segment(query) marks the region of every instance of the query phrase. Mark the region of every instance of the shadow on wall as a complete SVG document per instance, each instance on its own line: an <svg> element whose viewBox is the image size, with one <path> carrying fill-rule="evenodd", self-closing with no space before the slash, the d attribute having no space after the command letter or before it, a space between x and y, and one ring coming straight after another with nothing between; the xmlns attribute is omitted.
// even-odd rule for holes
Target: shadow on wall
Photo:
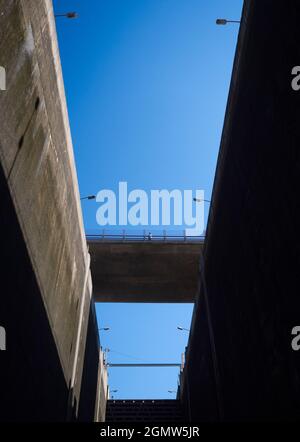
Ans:
<svg viewBox="0 0 300 442"><path fill-rule="evenodd" d="M191 395L183 395L187 405L190 399L191 421L199 421L203 416L212 420L300 420L300 354L291 348L291 331L300 321L299 272L300 259L299 238L300 213L299 208L300 142L299 117L300 93L293 90L291 72L296 60L300 60L299 2L281 2L246 0L244 10L224 126L204 251L205 268L201 272L205 277L198 305L196 305L186 367ZM218 399L218 415L213 406L207 417L206 399ZM276 74L268 76L264 75L275 59L279 61L276 66Z"/></svg>
<svg viewBox="0 0 300 442"><path fill-rule="evenodd" d="M99 350L99 342L97 321L96 316L94 303L92 300L89 315L85 352L84 357L84 364L82 376L80 398L78 414L78 421L85 422L91 422L94 420L95 414L98 380L99 358L100 357Z"/></svg>
<svg viewBox="0 0 300 442"><path fill-rule="evenodd" d="M0 388L1 392L0 411L0 421L66 421L68 417L67 411L68 407L69 389L65 379L46 311L28 254L3 171L0 164L0 196L1 200L0 211L1 252L0 251L1 270L0 323L6 333L6 351L0 351ZM89 308L87 334L83 365L83 370L79 404L78 419L75 414L77 403L73 403L72 420L91 422L94 421L98 378L99 356L99 343L97 323L95 312L94 302L92 301Z"/></svg>
<svg viewBox="0 0 300 442"><path fill-rule="evenodd" d="M68 399L68 387L66 383L47 315L36 279L34 274L3 171L0 164L0 221L1 243L0 262L1 268L0 325L6 329L6 351L0 351L0 386L1 391L0 416L0 421L65 421Z"/></svg>

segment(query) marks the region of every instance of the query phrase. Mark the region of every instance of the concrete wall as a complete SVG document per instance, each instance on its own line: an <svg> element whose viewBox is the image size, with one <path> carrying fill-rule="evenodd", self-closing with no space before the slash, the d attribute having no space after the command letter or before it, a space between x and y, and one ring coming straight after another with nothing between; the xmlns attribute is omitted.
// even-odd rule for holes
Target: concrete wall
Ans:
<svg viewBox="0 0 300 442"><path fill-rule="evenodd" d="M99 369L101 367L100 362L100 350L99 339L96 315L94 305L94 303L92 303L89 313L87 322L88 326L86 340L83 364L83 369L80 394L80 400L78 414L78 420L80 421L89 422L94 421L97 403L97 392L99 375L101 377L101 373Z"/></svg>
<svg viewBox="0 0 300 442"><path fill-rule="evenodd" d="M82 371L87 358L86 335L95 340L98 333L95 324L93 330L89 324L92 290L89 268L89 260L82 220L76 172L75 167L52 5L51 0L0 0L0 65L6 68L7 91L0 91L0 137L2 238L1 259L4 263L1 269L2 288L7 285L1 296L0 324L6 327L8 346L7 352L0 354L4 361L0 367L6 374L1 403L0 419L24 420L62 420L76 418L80 399ZM17 359L18 352L23 359Z"/></svg>
<svg viewBox="0 0 300 442"><path fill-rule="evenodd" d="M126 423L131 422L159 423L178 423L183 422L181 405L179 400L168 400L109 400L107 404L107 408L106 421L109 423L117 423L121 422Z"/></svg>
<svg viewBox="0 0 300 442"><path fill-rule="evenodd" d="M0 351L0 387L1 391L0 412L0 421L61 421L67 419L67 410L69 389L68 382L65 378L57 348L40 291L38 283L32 268L30 259L9 192L3 171L0 165L0 192L1 196L0 213L1 255L1 269L0 324L6 329L7 339L6 351Z"/></svg>
<svg viewBox="0 0 300 442"><path fill-rule="evenodd" d="M213 360L212 356L206 305L202 296L195 303L189 339L185 357L185 365L183 370L180 375L179 399L181 400L185 422L214 422L219 420L218 402Z"/></svg>
<svg viewBox="0 0 300 442"><path fill-rule="evenodd" d="M100 349L99 361L98 378L97 392L95 412L95 422L105 422L106 414L106 410L107 400L109 399L108 378L108 373L104 356L104 352Z"/></svg>
<svg viewBox="0 0 300 442"><path fill-rule="evenodd" d="M291 89L291 69L300 62L300 30L299 26L300 4L295 1L246 0L237 50L218 163L204 253L205 269L200 299L195 309L186 367L186 380L190 380L191 420L199 420L207 403L211 420L276 419L300 419L300 354L291 349L291 329L300 322L299 273L300 258L299 241L300 111L300 93ZM187 387L183 398L188 405ZM212 396L219 407L212 407ZM209 309L205 301L205 285Z"/></svg>

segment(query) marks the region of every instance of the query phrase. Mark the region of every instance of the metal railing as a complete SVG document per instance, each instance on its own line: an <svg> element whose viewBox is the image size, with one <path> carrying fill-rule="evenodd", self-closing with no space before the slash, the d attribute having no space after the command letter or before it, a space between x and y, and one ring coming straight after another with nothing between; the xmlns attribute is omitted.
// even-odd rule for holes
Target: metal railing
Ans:
<svg viewBox="0 0 300 442"><path fill-rule="evenodd" d="M193 236L187 236L185 230L181 231L169 231L165 230L159 231L158 230L154 231L145 230L136 232L132 230L125 231L125 229L120 231L114 230L103 229L96 232L87 232L86 237L88 241L118 242L175 242L204 243L205 235Z"/></svg>
<svg viewBox="0 0 300 442"><path fill-rule="evenodd" d="M138 368L153 367L182 367L182 364L180 363L107 363L107 367L129 368L133 368L140 367Z"/></svg>

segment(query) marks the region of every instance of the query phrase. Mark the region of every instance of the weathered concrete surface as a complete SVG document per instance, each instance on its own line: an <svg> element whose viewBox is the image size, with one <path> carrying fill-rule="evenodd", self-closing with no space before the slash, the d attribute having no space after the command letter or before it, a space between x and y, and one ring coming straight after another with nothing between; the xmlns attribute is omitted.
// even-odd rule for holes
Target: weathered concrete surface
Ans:
<svg viewBox="0 0 300 442"><path fill-rule="evenodd" d="M108 378L108 372L105 359L104 352L100 349L99 365L98 374L98 378L97 393L95 411L95 422L105 422L107 401L109 397Z"/></svg>
<svg viewBox="0 0 300 442"><path fill-rule="evenodd" d="M11 349L22 354L26 344L26 356L23 361L19 361L19 368L23 374L21 387L13 376L6 379L5 387L7 395L18 385L30 394L19 403L19 395L10 394L9 400L19 404L13 417L5 407L5 400L1 400L0 418L43 420L49 418L60 420L76 417L80 400L81 381L86 349L86 338L90 313L92 289L89 268L89 260L83 226L73 152L52 5L51 0L0 0L0 65L5 66L7 77L7 91L0 91L0 162L4 177L1 189L1 205L7 200L7 206L1 207L4 213L11 202L13 209L8 214L8 228L11 222L20 226L20 234L16 234L20 242L19 247L23 254L15 252L18 268L11 261L10 274L13 284L3 294L1 302L0 323L7 324L7 338ZM48 411L46 404L50 389L57 389L57 401L65 404L66 388L71 390L68 394L69 408ZM36 337L24 329L24 321L12 322L12 318L20 316L22 311L27 312L26 321L34 327ZM16 247L13 229L6 229L1 235L9 235L7 239ZM14 355L8 351L4 356L8 368L15 362ZM14 280L19 278L24 290L21 297ZM5 261L9 249L2 247L1 258ZM33 344L38 336L40 346ZM40 334L35 330L38 323ZM1 388L1 397L6 397ZM49 401L48 409L54 404ZM37 378L33 384L32 375ZM8 186L3 185L6 179Z"/></svg>
<svg viewBox="0 0 300 442"><path fill-rule="evenodd" d="M98 302L194 302L197 291L199 264L199 258L203 243L181 242L158 242L154 241L138 242L106 242L94 240L88 242L91 258L91 267L93 279L94 300Z"/></svg>
<svg viewBox="0 0 300 442"><path fill-rule="evenodd" d="M87 319L88 327L87 332L85 349L83 363L83 369L80 394L80 401L78 411L78 421L85 422L93 422L96 418L96 412L98 395L97 391L100 377L101 380L101 372L104 368L100 363L100 354L99 347L100 349L98 330L95 308L94 307L94 303L89 310L89 316Z"/></svg>
<svg viewBox="0 0 300 442"><path fill-rule="evenodd" d="M300 141L300 93L291 88L291 70L300 61L300 4L296 1L246 0L224 126L204 251L204 276L200 296L195 307L185 369L183 396L187 412L192 421L207 420L300 420L300 352L293 351L291 345L291 329L300 323L299 271L300 265L299 211Z"/></svg>

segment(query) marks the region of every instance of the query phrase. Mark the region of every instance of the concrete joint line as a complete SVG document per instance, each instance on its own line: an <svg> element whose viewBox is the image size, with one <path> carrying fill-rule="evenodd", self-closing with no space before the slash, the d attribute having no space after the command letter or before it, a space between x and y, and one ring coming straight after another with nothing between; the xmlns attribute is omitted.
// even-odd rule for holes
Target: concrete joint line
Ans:
<svg viewBox="0 0 300 442"><path fill-rule="evenodd" d="M216 387L217 403L220 420L224 422L224 414L223 401L221 389L221 380L216 349L215 343L214 332L212 322L210 309L207 289L205 275L204 259L202 251L200 253L200 276L202 284L205 304L207 315L208 326L209 332L210 344L212 356L215 384Z"/></svg>
<svg viewBox="0 0 300 442"><path fill-rule="evenodd" d="M76 337L75 350L73 364L71 380L69 390L69 406L72 406L73 394L73 390L75 383L77 368L79 349L80 340L82 328L83 316L85 300L85 295L87 283L90 271L90 255L87 250L85 262L86 262L86 266L84 282L82 290L82 294L80 304L80 309L78 323L77 333Z"/></svg>

